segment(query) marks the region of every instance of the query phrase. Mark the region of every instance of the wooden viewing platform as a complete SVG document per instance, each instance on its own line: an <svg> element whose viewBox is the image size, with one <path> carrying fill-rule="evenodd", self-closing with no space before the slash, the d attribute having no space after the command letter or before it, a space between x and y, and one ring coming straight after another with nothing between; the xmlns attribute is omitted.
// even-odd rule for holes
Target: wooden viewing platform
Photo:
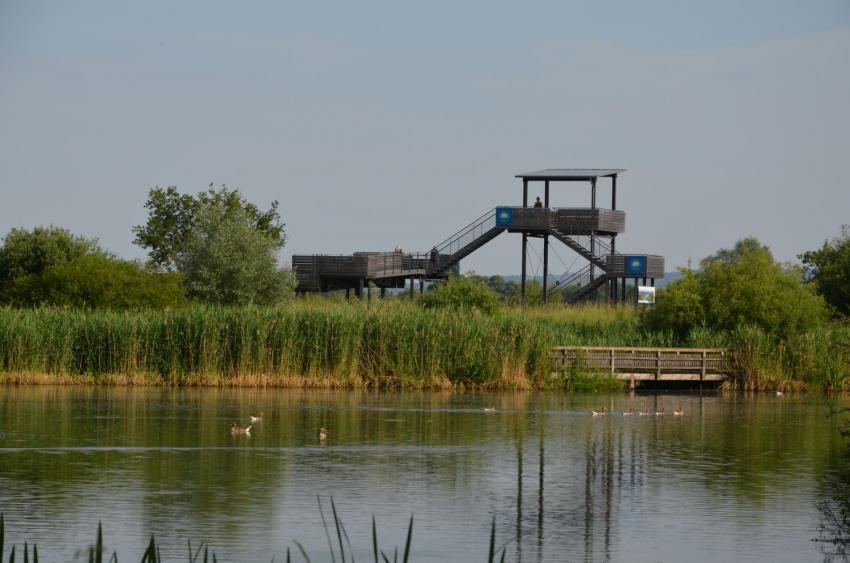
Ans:
<svg viewBox="0 0 850 563"><path fill-rule="evenodd" d="M552 359L555 366L566 368L575 367L605 370L618 379L637 381L723 381L727 378L728 368L728 354L725 349L707 348L666 348L632 347L578 346L557 346L552 349Z"/></svg>
<svg viewBox="0 0 850 563"><path fill-rule="evenodd" d="M624 254L616 250L616 237L625 231L625 213L616 206L617 179L624 169L547 169L517 175L522 181L522 206L496 206L442 241L421 252L405 253L398 244L392 252L356 252L350 255L293 254L292 264L297 280L296 291L301 293L345 290L347 297L352 289L357 297L371 296L371 288L379 288L383 297L387 290L409 287L412 297L417 280L422 293L426 281L440 281L460 272L460 261L503 233L521 234L522 242L520 294L522 303L526 302L527 269L529 262L528 245L530 239L542 239L542 276L543 302L547 303L551 295L566 301L603 300L613 303L630 300L637 302L640 286L654 286L656 279L664 278L664 257L651 254ZM551 183L590 184L589 207L558 207L550 204L550 187ZM550 238L564 245L584 260L568 263L557 256L565 270L550 286L549 252ZM597 183L602 180L610 180L610 209L597 205ZM530 202L529 184L537 186L535 202ZM627 281L634 283L633 291L627 292Z"/></svg>

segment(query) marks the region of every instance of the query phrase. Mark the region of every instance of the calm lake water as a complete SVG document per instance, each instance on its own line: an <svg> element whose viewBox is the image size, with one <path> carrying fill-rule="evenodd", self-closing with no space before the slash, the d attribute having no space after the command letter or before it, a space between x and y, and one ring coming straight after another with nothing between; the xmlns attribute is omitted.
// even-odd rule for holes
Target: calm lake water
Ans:
<svg viewBox="0 0 850 563"><path fill-rule="evenodd" d="M332 495L359 560L371 560L371 517L375 517L383 549L402 548L409 516L415 515L412 561L486 561L491 522L495 516L498 545L507 542L508 561L810 561L824 558L816 539L822 518L816 503L833 495L847 473L839 418L826 416L826 399L819 395L619 394L603 396L567 396L559 394L493 394L322 392L283 390L198 390L31 387L0 387L0 510L6 514L6 543L37 542L42 561L82 560L101 520L108 549L117 549L121 561L139 559L152 532L161 543L164 559L185 561L187 540L208 542L222 561L285 561L285 550L301 541L314 561L331 560L316 497L321 496L327 518ZM229 424L264 411L264 419L251 436L230 436ZM666 410L666 416L591 416L590 410L604 407L613 412ZM329 429L326 443L320 443L315 433L321 425ZM669 414L683 406L684 417Z"/></svg>

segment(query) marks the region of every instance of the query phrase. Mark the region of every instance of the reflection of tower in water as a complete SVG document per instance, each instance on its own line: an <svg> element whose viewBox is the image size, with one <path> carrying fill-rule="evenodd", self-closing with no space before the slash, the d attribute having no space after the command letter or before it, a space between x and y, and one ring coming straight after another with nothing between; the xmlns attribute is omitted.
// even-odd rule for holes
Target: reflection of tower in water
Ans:
<svg viewBox="0 0 850 563"><path fill-rule="evenodd" d="M548 426L542 413L535 428L523 428L521 422L515 434L516 462L516 514L514 539L516 560L552 561L557 560L582 560L589 561L610 560L616 544L621 518L621 498L640 496L623 492L643 487L643 477L648 461L648 453L635 425L624 426L616 417L592 422L583 420L566 431L558 426L563 420ZM537 440L525 441L524 431L537 433ZM538 489L531 497L535 502L529 503L526 487Z"/></svg>

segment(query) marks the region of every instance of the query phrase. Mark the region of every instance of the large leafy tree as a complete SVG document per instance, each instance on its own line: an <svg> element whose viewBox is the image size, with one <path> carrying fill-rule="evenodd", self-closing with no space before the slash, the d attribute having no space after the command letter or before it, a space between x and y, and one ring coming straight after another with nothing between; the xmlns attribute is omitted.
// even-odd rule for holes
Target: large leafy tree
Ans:
<svg viewBox="0 0 850 563"><path fill-rule="evenodd" d="M821 249L807 252L799 256L803 263L808 275L818 291L837 314L844 316L850 316L850 225L843 225L841 231L841 235L825 242Z"/></svg>
<svg viewBox="0 0 850 563"><path fill-rule="evenodd" d="M278 202L273 200L268 210L263 211L243 197L238 189L232 190L224 186L216 190L211 183L209 189L194 196L187 194L181 194L175 186L164 188L156 187L150 190L145 206L148 210L148 219L146 224L133 227L135 236L134 243L148 250L150 262L159 269L172 270L177 268L178 256L185 251L187 246L195 234L198 216L203 210L216 209L223 213L242 212L253 229L268 236L280 249L285 243L284 225L281 221L277 210Z"/></svg>
<svg viewBox="0 0 850 563"><path fill-rule="evenodd" d="M223 187L202 192L194 196L182 194L174 187L151 189L146 206L150 214L147 223L134 228L136 244L148 249L151 264L163 270L180 272L183 276L188 298L221 304L276 303L293 294L294 284L290 271L279 268L277 252L285 243L284 226L277 211L277 201L264 211L246 200L239 191Z"/></svg>
<svg viewBox="0 0 850 563"><path fill-rule="evenodd" d="M822 321L826 313L825 302L804 283L802 269L776 262L769 249L752 237L740 241L731 249L723 249L703 260L697 272L686 271L685 276L659 293L656 307L647 314L648 322L659 328L670 328L682 336L694 326L703 325L723 329L732 329L741 324L751 324L776 333L785 334L812 326Z"/></svg>

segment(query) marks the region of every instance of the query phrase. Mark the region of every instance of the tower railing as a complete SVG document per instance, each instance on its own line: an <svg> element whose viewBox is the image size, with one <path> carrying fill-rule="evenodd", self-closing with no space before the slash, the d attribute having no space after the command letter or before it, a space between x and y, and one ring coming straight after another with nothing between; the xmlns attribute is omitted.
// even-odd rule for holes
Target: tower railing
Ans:
<svg viewBox="0 0 850 563"><path fill-rule="evenodd" d="M463 258L501 232L497 227L496 216L496 208L491 208L476 220L464 227L442 242L434 246L428 254L428 273L432 275L441 275Z"/></svg>

